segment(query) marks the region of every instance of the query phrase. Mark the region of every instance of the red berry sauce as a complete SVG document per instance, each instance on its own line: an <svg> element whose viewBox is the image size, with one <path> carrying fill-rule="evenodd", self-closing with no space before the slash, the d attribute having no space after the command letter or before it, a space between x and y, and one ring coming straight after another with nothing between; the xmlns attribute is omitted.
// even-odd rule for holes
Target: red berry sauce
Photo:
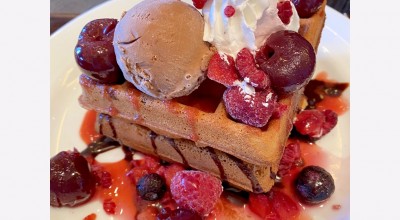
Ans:
<svg viewBox="0 0 400 220"><path fill-rule="evenodd" d="M142 169L146 161L132 161L132 154L136 153L123 146L123 148L127 156L123 160L112 163L100 163L94 159L95 155L88 157L94 167L101 167L101 170L111 175L111 185L98 183L96 187L96 193L92 199L100 200L103 205L105 212L113 216L117 219L132 219L132 215L138 219L156 219L156 216L164 209L176 209L177 205L172 198L169 188L163 197L157 201L146 201L141 199L137 194L134 182L131 175L134 167L138 170ZM288 144L292 143L296 143L300 144L301 159L302 163L291 168L273 188L284 193L294 201L300 208L300 214L294 219L301 220L311 219L309 211L318 207L300 203L292 186L294 180L303 167L310 165L315 165L323 167L332 167L340 163L340 159L333 155L328 153L321 147L314 143L304 141L293 136L288 140ZM250 210L248 202L248 193L244 192L234 192L230 190L225 190L212 211L205 219L218 219L222 218L227 219L262 219ZM88 144L102 136L95 131L96 112L92 111L88 111L85 116L80 129L80 134L84 142ZM341 103L341 109L332 109L339 114L343 114L349 108L348 103L340 95L336 96L324 96L323 99L315 104L316 108L327 108L333 104ZM157 159L155 161L151 161L145 166L154 168L158 174L163 175L167 178L172 178L173 174L165 174L169 172L175 172L184 168L180 165L176 168L168 170L167 165ZM322 72L317 75L316 79L326 85L339 84L327 79L326 73ZM336 201L332 201L329 209L333 212L340 210L342 205ZM89 213L85 219L95 219L97 216ZM340 93L347 88L348 84ZM151 162L152 166L148 165Z"/></svg>

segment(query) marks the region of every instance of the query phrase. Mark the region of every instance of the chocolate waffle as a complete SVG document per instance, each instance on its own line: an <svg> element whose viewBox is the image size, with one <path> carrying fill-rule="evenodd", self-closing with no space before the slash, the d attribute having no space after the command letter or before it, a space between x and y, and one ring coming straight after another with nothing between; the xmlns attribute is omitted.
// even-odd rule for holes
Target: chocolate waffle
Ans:
<svg viewBox="0 0 400 220"><path fill-rule="evenodd" d="M278 118L271 119L265 127L257 128L232 120L226 112L222 97L225 87L210 80L203 82L198 89L188 96L163 101L147 95L141 92L128 82L118 85L112 85L102 84L83 74L80 77L80 84L82 88L82 94L79 99L81 106L89 110L94 110L99 113L97 128L100 133L117 140L122 144L142 152L158 156L164 160L175 161L199 170L205 171L219 177L234 186L245 190L259 193L268 191L273 186L281 157L288 137L292 127L292 120L299 106L302 95L302 89L278 101L289 108ZM319 11L310 18L301 20L299 33L309 41L316 51L318 46L325 20L325 1Z"/></svg>

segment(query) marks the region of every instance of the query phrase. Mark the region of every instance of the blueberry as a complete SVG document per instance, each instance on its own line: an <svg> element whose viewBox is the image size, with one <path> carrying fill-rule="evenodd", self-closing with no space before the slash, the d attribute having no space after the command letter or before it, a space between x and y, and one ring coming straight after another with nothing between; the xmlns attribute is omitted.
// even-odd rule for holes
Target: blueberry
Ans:
<svg viewBox="0 0 400 220"><path fill-rule="evenodd" d="M150 173L152 174L147 174L141 177L137 183L136 187L140 197L145 200L152 201L160 199L164 194L166 190L166 186L165 181L161 176L155 173Z"/></svg>
<svg viewBox="0 0 400 220"><path fill-rule="evenodd" d="M335 190L334 180L333 179L329 172L322 168L318 166L308 166L304 167L297 177L295 181L295 189L297 194L304 203L311 204L317 204L322 202L328 199L332 195Z"/></svg>

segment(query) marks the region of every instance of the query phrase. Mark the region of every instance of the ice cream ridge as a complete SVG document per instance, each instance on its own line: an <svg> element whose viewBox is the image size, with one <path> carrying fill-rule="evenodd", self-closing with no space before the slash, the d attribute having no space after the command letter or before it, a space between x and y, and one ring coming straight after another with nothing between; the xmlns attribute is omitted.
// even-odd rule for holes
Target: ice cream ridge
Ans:
<svg viewBox="0 0 400 220"><path fill-rule="evenodd" d="M325 19L325 2L317 7L310 18L300 18L295 5L288 0L194 0L193 5L177 0L144 0L123 14L120 19L101 19L90 22L82 31L75 52L76 61L84 73L80 77L82 93L79 99L81 107L98 112L96 129L100 133L138 151L155 156L167 161L180 163L187 167L207 173L234 187L254 193L268 192L278 178L278 168L296 113L300 110L304 87L312 77L315 66L316 52ZM101 68L94 62L103 58L94 57L87 39L101 39L107 60Z"/></svg>

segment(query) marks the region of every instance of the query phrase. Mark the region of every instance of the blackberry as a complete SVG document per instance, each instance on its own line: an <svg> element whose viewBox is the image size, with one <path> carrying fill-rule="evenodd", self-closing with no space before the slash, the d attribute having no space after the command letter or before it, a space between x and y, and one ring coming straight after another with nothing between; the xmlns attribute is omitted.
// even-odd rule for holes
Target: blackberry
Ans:
<svg viewBox="0 0 400 220"><path fill-rule="evenodd" d="M137 190L140 197L145 200L152 201L160 199L164 194L166 190L166 186L165 181L161 176L155 173L151 173L145 175L140 178L136 185Z"/></svg>

